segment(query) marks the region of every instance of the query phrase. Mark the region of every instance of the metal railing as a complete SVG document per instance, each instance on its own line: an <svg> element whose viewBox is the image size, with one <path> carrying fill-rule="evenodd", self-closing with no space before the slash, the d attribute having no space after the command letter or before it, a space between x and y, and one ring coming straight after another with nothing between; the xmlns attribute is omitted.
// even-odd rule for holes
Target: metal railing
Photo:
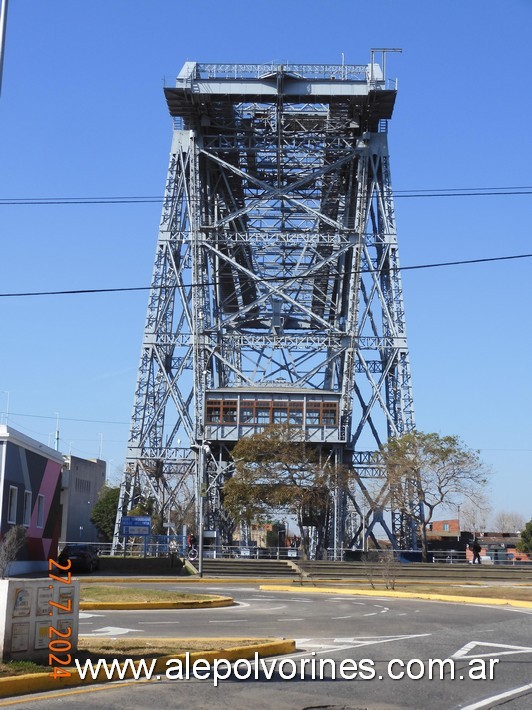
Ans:
<svg viewBox="0 0 532 710"><path fill-rule="evenodd" d="M203 552L204 559L302 560L303 552L301 547L272 546L266 547L243 543L231 545L204 545ZM161 536L147 536L142 539L138 537L127 539L125 550L123 541L118 542L116 555L122 557L165 557L172 553L185 558L188 552L188 545L185 537L181 535L173 536L159 535ZM375 561L391 557L400 563L421 562L421 550L409 550L373 549L367 550L339 547L329 548L312 561L347 562L355 562L370 558ZM481 556L481 562L486 565L519 566L532 568L532 561L520 553L495 550L487 550ZM472 553L468 550L429 550L428 561L434 564L468 564L472 562ZM104 557L112 555L112 543L80 543L88 544L97 549L100 556ZM80 544L79 541L60 543L60 550L67 544Z"/></svg>

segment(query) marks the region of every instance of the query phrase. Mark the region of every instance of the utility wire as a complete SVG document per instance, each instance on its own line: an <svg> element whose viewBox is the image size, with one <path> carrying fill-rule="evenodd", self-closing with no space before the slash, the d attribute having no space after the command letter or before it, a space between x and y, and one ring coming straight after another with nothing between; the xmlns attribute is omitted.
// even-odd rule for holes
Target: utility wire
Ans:
<svg viewBox="0 0 532 710"><path fill-rule="evenodd" d="M0 298L31 297L61 295L72 295L127 292L146 291L158 288L162 290L168 288L167 284L159 286L124 287L89 289L61 290L53 291L15 292L0 293ZM532 253L513 255L443 262L397 267L396 271L420 270L425 269L505 261L532 258ZM277 277L262 277L261 282L274 282L294 280L298 281L299 276L281 276ZM182 284L182 288L190 288L222 285L222 281L211 281L194 284ZM391 269L362 269L356 273L362 274L367 273L385 273Z"/></svg>
<svg viewBox="0 0 532 710"><path fill-rule="evenodd" d="M164 200L164 196L111 196L107 197L46 197L24 198L0 198L0 205L40 205L125 204L160 203ZM393 195L399 198L458 197L499 196L510 195L532 195L532 186L511 186L509 187L449 188L394 190Z"/></svg>
<svg viewBox="0 0 532 710"><path fill-rule="evenodd" d="M116 425L129 425L130 422L108 420L72 418L66 417L60 417L60 422L66 422L68 421L73 422L92 423ZM8 414L10 419L13 416L37 418L42 419L51 419L56 421L58 415L45 415L29 414L10 411ZM6 415L7 413L3 412L0 414Z"/></svg>

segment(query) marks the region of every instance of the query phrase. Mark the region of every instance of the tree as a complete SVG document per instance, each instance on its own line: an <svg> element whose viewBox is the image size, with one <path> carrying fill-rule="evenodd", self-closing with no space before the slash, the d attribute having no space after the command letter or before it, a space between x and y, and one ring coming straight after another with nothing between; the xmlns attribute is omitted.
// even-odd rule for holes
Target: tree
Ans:
<svg viewBox="0 0 532 710"><path fill-rule="evenodd" d="M494 518L493 528L495 532L504 533L516 533L524 527L526 521L524 516L520 515L519 513L508 511L499 511Z"/></svg>
<svg viewBox="0 0 532 710"><path fill-rule="evenodd" d="M102 537L108 542L112 541L114 534L115 524L119 499L120 491L119 487L111 487L104 485L101 490L97 501L92 510L91 521L97 528Z"/></svg>
<svg viewBox="0 0 532 710"><path fill-rule="evenodd" d="M425 433L415 431L390 439L382 449L391 497L391 504L396 511L411 519L418 528L421 539L423 561L427 560L426 532L435 510L441 505L456 507L465 500L474 501L482 487L487 484L487 471L478 457L478 453L469 449L455 436L441 436L435 433Z"/></svg>
<svg viewBox="0 0 532 710"><path fill-rule="evenodd" d="M491 513L491 506L488 495L484 492L479 490L476 495L474 500L468 500L464 505L460 506L460 528L465 531L474 533L476 535L486 530L488 526L488 520Z"/></svg>
<svg viewBox="0 0 532 710"><path fill-rule="evenodd" d="M516 545L516 549L520 552L530 554L532 553L532 518L525 526L521 533L521 538Z"/></svg>
<svg viewBox="0 0 532 710"><path fill-rule="evenodd" d="M8 567L11 562L15 560L19 551L24 545L26 541L26 528L21 525L15 525L8 530L3 537L0 543L0 578L5 578Z"/></svg>
<svg viewBox="0 0 532 710"><path fill-rule="evenodd" d="M316 447L302 439L302 433L299 428L283 424L274 424L259 433L240 439L233 449L232 454L236 469L232 478L225 483L223 491L224 507L235 520L249 523L253 521L262 522L282 513L295 516L300 534L303 557L309 557L309 527L315 527L317 535L317 555L324 548L329 512L330 495L334 487L344 485L345 473L343 469L327 461L320 460Z"/></svg>

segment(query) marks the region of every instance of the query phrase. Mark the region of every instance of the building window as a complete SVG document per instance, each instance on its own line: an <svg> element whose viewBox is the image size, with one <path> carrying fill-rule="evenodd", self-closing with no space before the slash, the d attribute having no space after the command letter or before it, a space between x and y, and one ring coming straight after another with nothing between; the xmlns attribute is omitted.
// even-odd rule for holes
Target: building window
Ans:
<svg viewBox="0 0 532 710"><path fill-rule="evenodd" d="M236 423L237 419L237 400L225 400L222 405L222 423Z"/></svg>
<svg viewBox="0 0 532 710"><path fill-rule="evenodd" d="M320 425L320 409L318 408L307 406L306 417L306 425Z"/></svg>
<svg viewBox="0 0 532 710"><path fill-rule="evenodd" d="M17 508L18 488L15 486L10 486L9 489L8 507L7 518L8 518L7 522L14 524L17 522Z"/></svg>
<svg viewBox="0 0 532 710"><path fill-rule="evenodd" d="M241 407L240 412L240 423L254 423L254 407Z"/></svg>
<svg viewBox="0 0 532 710"><path fill-rule="evenodd" d="M30 526L31 517L32 499L32 495L31 491L26 490L24 493L23 521L23 526Z"/></svg>
<svg viewBox="0 0 532 710"><path fill-rule="evenodd" d="M322 407L322 422L324 426L337 426L337 402L323 402Z"/></svg>
<svg viewBox="0 0 532 710"><path fill-rule="evenodd" d="M272 419L273 423L286 423L288 420L288 411L287 404L278 402L275 402L272 412Z"/></svg>
<svg viewBox="0 0 532 710"><path fill-rule="evenodd" d="M39 494L37 498L37 528L43 528L44 524L44 495Z"/></svg>
<svg viewBox="0 0 532 710"><path fill-rule="evenodd" d="M256 420L257 424L262 425L268 425L271 423L270 414L270 407L266 408L265 406L258 406L256 409Z"/></svg>
<svg viewBox="0 0 532 710"><path fill-rule="evenodd" d="M443 530L446 532L450 531L449 530L449 525L448 523L444 523L443 526Z"/></svg>
<svg viewBox="0 0 532 710"><path fill-rule="evenodd" d="M221 419L221 400L212 400L207 402L206 411L206 419L207 423L214 423L212 424L220 423Z"/></svg>
<svg viewBox="0 0 532 710"><path fill-rule="evenodd" d="M303 402L290 402L289 407L289 414L288 423L294 425L302 425L303 421Z"/></svg>

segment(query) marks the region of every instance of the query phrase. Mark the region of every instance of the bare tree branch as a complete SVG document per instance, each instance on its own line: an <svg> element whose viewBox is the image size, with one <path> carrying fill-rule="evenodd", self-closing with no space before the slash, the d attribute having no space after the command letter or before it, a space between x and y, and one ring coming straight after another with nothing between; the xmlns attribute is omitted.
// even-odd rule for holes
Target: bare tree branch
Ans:
<svg viewBox="0 0 532 710"><path fill-rule="evenodd" d="M436 509L443 504L447 507L456 506L466 501L474 501L488 481L488 471L479 458L478 453L467 448L459 438L454 436L441 436L435 433L424 433L416 431L389 440L383 448L383 457L386 467L389 486L393 493L391 501L392 507L414 521L420 533L423 559L427 560L426 531Z"/></svg>

